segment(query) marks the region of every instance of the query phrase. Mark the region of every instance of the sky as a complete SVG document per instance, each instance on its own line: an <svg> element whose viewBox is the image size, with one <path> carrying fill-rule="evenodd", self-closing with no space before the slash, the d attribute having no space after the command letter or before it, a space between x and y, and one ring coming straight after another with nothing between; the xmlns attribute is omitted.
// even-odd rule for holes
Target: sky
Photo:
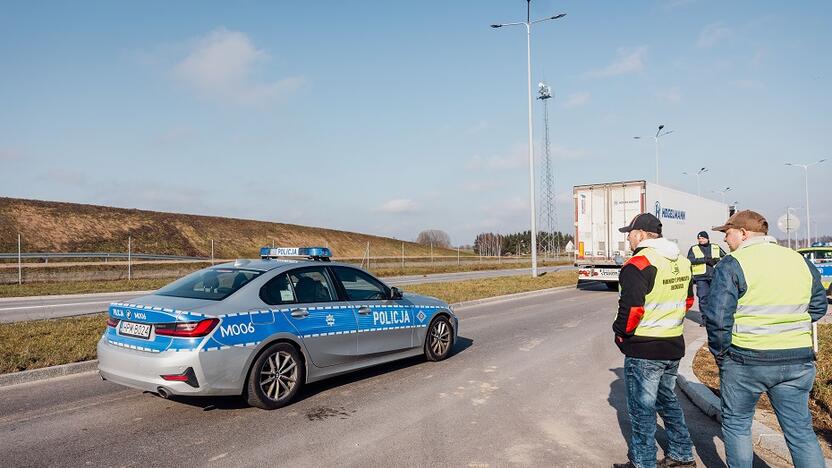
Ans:
<svg viewBox="0 0 832 468"><path fill-rule="evenodd" d="M471 244L479 232L513 233L530 227L525 27L489 28L490 24L525 20L525 0L426 1L418 2L344 1L136 2L3 2L0 26L0 196L243 218L334 228L412 240L424 229L444 229L455 245ZM548 102L558 229L573 231L572 185L656 178L654 145L651 137L660 123L674 132L660 139L660 184L697 193L696 176L682 174L709 168L700 178L702 195L720 200L726 186L725 201L763 213L773 226L789 206L805 223L804 170L784 165L831 159L808 170L811 215L819 234L832 234L832 91L831 2L660 0L602 2L533 0L532 19L567 12L566 17L532 26L532 81L547 81L555 97ZM542 101L534 101L536 184L540 187L543 126Z"/></svg>

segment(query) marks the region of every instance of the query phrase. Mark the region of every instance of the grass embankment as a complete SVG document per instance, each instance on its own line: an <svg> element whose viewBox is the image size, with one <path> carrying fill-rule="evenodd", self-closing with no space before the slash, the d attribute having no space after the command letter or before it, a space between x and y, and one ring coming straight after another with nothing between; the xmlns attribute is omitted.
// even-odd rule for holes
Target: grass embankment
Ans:
<svg viewBox="0 0 832 468"><path fill-rule="evenodd" d="M105 327L105 314L97 314L89 316L0 324L0 374L82 361L96 358L96 344ZM434 296L451 303L515 293L577 284L577 273L572 271L548 274L536 279L528 277L507 277L434 284L407 285L401 288L405 291Z"/></svg>
<svg viewBox="0 0 832 468"><path fill-rule="evenodd" d="M816 364L817 368L817 374L814 386L810 396L809 406L812 413L815 431L826 444L825 451L828 457L832 452L830 448L832 444L832 324L822 324L818 326L819 351ZM718 396L719 392L719 370L712 355L705 345L697 353L694 360L694 372L701 381ZM762 414L767 424L776 426L776 420L769 398L764 393L758 403L757 408Z"/></svg>
<svg viewBox="0 0 832 468"><path fill-rule="evenodd" d="M336 256L362 258L369 244L371 256L400 256L404 245L405 256L431 256L431 247L390 238L337 230L272 222L140 210L91 205L0 197L0 252L16 252L18 235L22 235L22 246L25 252L126 252L129 238L133 252L210 257L212 250L216 258L252 258L257 256L261 247L273 244L287 246L319 245L330 247ZM433 248L433 255L456 256L456 250Z"/></svg>
<svg viewBox="0 0 832 468"><path fill-rule="evenodd" d="M129 280L91 281L74 281L25 283L21 285L13 284L0 285L0 297L17 297L91 293L155 290L184 275L180 274L161 278L145 278ZM502 263L470 263L458 265L443 265L399 268L371 268L370 272L383 277L476 271L524 268L528 266L528 262L504 262ZM538 263L540 267L568 264L568 262L543 261ZM197 265L192 268L197 269L204 265Z"/></svg>

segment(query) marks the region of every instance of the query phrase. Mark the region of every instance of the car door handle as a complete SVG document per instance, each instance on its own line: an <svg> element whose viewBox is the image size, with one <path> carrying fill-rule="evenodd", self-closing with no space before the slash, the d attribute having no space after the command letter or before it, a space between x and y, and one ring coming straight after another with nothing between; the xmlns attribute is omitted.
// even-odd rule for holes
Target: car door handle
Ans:
<svg viewBox="0 0 832 468"><path fill-rule="evenodd" d="M290 314L292 317L299 318L304 318L308 316L309 314L308 310L304 308L299 308L292 310Z"/></svg>
<svg viewBox="0 0 832 468"><path fill-rule="evenodd" d="M358 313L361 315L367 315L371 313L372 312L370 308L368 307L361 307L358 309Z"/></svg>

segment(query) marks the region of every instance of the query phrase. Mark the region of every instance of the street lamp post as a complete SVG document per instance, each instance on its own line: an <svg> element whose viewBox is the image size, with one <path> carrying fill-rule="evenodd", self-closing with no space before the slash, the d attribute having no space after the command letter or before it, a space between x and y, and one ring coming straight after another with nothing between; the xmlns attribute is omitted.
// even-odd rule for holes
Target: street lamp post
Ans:
<svg viewBox="0 0 832 468"><path fill-rule="evenodd" d="M656 183L659 184L659 138L666 135L670 134L674 132L673 130L662 132L664 125L660 124L656 133L653 137L655 144L656 172ZM644 139L647 137L635 136L634 139Z"/></svg>
<svg viewBox="0 0 832 468"><path fill-rule="evenodd" d="M697 193L701 198L701 190L700 177L702 173L708 172L708 170L706 167L702 167L695 173L697 180ZM687 175L691 175L687 172L683 172L682 174Z"/></svg>
<svg viewBox="0 0 832 468"><path fill-rule="evenodd" d="M804 172L806 211L806 223L807 233L806 246L807 248L811 246L811 241L810 228L811 222L809 206L808 176L808 168L819 164L827 160L826 159L822 159L810 164L784 163L788 166L803 168Z"/></svg>
<svg viewBox="0 0 832 468"><path fill-rule="evenodd" d="M531 261L532 265L531 272L532 277L537 277L537 239L535 197L534 162L533 145L532 95L530 38L531 36L531 25L545 21L563 18L567 14L563 13L552 16L535 20L530 20L530 6L531 0L527 0L527 20L523 22L496 24L489 25L493 28L500 28L505 26L524 25L527 30L527 69L528 91L528 132L529 140L528 144L529 154L530 190L531 222L531 253L532 257Z"/></svg>
<svg viewBox="0 0 832 468"><path fill-rule="evenodd" d="M721 190L711 190L711 192L721 195L722 203L725 203L725 194L730 191L731 191L731 187L726 187L725 189Z"/></svg>

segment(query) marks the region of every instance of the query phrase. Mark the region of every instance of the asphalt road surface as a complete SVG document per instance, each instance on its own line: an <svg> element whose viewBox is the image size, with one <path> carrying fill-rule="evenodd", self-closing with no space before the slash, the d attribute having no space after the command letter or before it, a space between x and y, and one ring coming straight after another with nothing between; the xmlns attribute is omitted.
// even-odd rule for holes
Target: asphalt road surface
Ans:
<svg viewBox="0 0 832 468"><path fill-rule="evenodd" d="M109 304L113 302L125 302L142 295L148 294L152 291L123 292L50 296L7 298L0 298L0 322L11 322L62 317L94 313L106 311ZM456 281L494 277L511 276L530 274L530 269L523 269L494 270L407 276L382 278L389 285L394 286L409 284ZM540 272L553 272L566 269L574 269L571 265L538 268Z"/></svg>
<svg viewBox="0 0 832 468"><path fill-rule="evenodd" d="M197 398L173 401L99 380L94 372L0 389L0 466L203 466L352 466L369 467L450 466L473 467L520 466L596 467L626 460L628 424L622 374L623 358L612 342L610 327L617 296L601 287L593 290L564 289L547 294L461 308L460 338L450 359L434 364L418 357L310 385L303 390L299 402L272 412L248 407L237 398ZM682 397L701 466L725 467L718 425ZM759 460L756 466L785 466ZM658 430L660 445L665 443L664 430ZM702 333L694 323L689 336Z"/></svg>

